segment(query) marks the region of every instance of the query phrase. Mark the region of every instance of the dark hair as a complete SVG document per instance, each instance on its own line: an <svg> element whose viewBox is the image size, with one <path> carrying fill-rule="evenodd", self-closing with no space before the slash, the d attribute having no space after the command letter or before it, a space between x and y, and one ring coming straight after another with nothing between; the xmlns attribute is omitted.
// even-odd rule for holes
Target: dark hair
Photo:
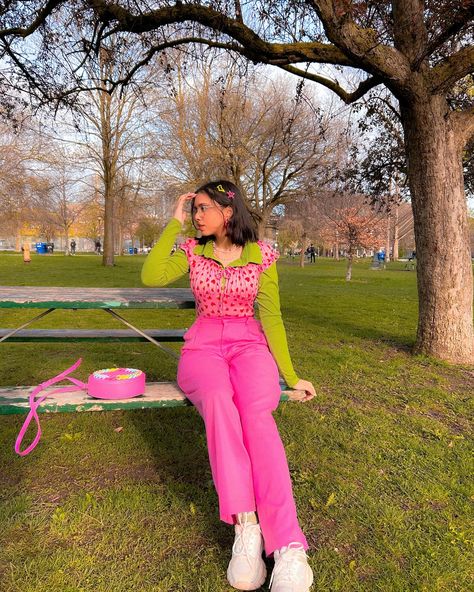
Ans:
<svg viewBox="0 0 474 592"><path fill-rule="evenodd" d="M206 193L213 201L222 206L232 206L233 214L229 221L227 228L227 235L231 240L233 244L243 246L247 242L256 242L258 238L257 224L252 214L247 207L240 189L232 182L225 180L217 180L205 184L198 188L194 193ZM212 239L212 235L199 238L199 243L203 244ZM191 203L191 211L193 211L194 205L194 198ZM194 215L192 219L194 225Z"/></svg>

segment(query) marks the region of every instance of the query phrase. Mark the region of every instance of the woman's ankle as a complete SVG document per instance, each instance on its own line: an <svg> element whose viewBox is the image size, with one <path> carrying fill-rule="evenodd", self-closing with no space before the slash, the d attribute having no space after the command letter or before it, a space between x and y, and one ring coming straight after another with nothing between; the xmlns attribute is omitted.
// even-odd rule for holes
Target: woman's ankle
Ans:
<svg viewBox="0 0 474 592"><path fill-rule="evenodd" d="M249 512L243 512L233 515L234 520L234 524L238 524L239 523L241 524L246 522L250 524L258 524L258 519L255 511L251 511Z"/></svg>

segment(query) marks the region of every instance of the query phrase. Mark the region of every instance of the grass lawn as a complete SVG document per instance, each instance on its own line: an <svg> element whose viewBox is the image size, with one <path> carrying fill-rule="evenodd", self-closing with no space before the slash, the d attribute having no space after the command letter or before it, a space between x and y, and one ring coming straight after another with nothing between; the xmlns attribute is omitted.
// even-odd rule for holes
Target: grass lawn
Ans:
<svg viewBox="0 0 474 592"><path fill-rule="evenodd" d="M320 260L304 269L284 261L279 263L282 309L296 372L314 383L319 396L306 404L283 403L274 414L287 452L301 525L310 545L309 558L315 574L314 591L465 592L473 589L474 542L473 425L474 368L456 367L409 352L415 338L417 310L415 273L403 271L403 263L391 264L386 271L371 271L369 259L355 264L351 284L344 281L345 262ZM203 422L194 407L156 410L41 416L43 435L39 446L26 458L17 457L12 448L23 419L20 415L0 417L0 592L193 592L231 591L225 576L233 538L233 528L220 522L208 460ZM0 344L0 385L36 384L51 377L82 356L84 361L76 375L83 380L93 369L125 364L145 370L150 380L174 380L176 363L150 344ZM114 269L102 269L99 256L34 256L27 267L18 255L4 254L0 256L0 284L5 285L108 286L140 286L139 273L144 257L119 257ZM55 311L34 327L122 327L102 311ZM123 315L144 327L186 327L193 321L194 311L128 311ZM17 312L0 309L0 327L12 327L36 314L35 310ZM174 286L187 286L186 278Z"/></svg>

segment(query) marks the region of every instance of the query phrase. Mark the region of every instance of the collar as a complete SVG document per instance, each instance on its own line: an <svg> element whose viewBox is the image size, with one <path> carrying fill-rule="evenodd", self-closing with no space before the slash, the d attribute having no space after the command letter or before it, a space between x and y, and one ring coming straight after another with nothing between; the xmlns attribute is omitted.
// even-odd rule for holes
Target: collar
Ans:
<svg viewBox="0 0 474 592"><path fill-rule="evenodd" d="M262 253L257 242L247 242L243 247L241 257L232 262L229 266L236 267L244 266L250 263L262 264ZM197 244L193 251L194 254L203 256L207 258L212 259L220 263L213 254L213 245L211 239L204 244Z"/></svg>

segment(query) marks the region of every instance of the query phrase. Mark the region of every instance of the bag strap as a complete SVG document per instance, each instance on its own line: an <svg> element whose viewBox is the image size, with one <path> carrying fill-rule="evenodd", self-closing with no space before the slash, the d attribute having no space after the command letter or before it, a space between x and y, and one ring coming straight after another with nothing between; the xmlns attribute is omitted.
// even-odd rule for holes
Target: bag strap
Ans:
<svg viewBox="0 0 474 592"><path fill-rule="evenodd" d="M37 414L37 410L39 406L48 396L48 394L42 396L35 400L36 395L46 388L65 379L75 384L76 386L61 387L52 391L55 393L76 391L82 389L87 390L87 385L80 381L67 375L77 369L83 361L80 357L71 367L54 377L40 384L31 391L29 395L29 400L30 410L17 437L15 444L15 452L21 456L25 456L31 452L37 445L41 437L41 428L39 418ZM32 419L34 419L37 425L37 432L33 441L25 450L21 451L21 443Z"/></svg>

